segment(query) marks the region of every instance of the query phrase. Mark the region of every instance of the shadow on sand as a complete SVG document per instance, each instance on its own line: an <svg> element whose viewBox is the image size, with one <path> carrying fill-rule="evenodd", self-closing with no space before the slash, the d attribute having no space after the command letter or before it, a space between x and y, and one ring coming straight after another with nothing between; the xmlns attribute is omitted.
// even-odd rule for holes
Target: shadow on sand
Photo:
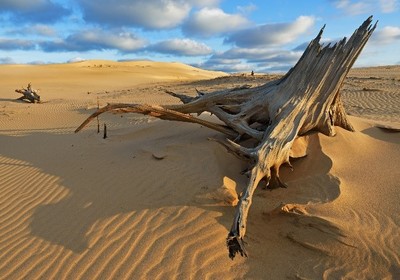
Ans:
<svg viewBox="0 0 400 280"><path fill-rule="evenodd" d="M96 222L122 213L138 212L147 209L159 209L165 207L190 206L220 212L217 222L229 229L232 221L234 208L220 205L203 205L196 200L197 196L213 190L220 186L224 176L228 176L237 182L238 193L248 180L239 174L244 165L216 143L205 140L207 136L215 136L215 132L202 132L201 139L196 134L199 128L189 124L171 125L171 129L156 134L158 122L140 126L128 130L114 131L113 136L106 140L92 132L57 134L37 132L17 137L0 135L1 156L26 162L44 173L58 178L56 185L42 186L48 188L66 188L69 195L49 204L40 204L34 209L30 222L31 234L53 243L63 246L76 253L80 253L89 247L87 233ZM289 255L294 245L297 255L289 258L301 259L310 254L310 248L304 248L304 233L310 230L309 224L319 224L336 232L340 232L335 226L320 218L307 215L286 215L281 213L276 216L274 210L283 203L288 204L326 203L335 199L340 195L339 180L329 174L333 162L321 151L318 136L312 135L309 156L294 163L294 171L282 170L281 176L288 184L290 188L270 191L257 188L249 218L247 235L251 260L250 265L261 265L262 274L272 268L275 263L287 260L284 256L270 256L268 247L283 244L281 250ZM166 155L163 160L158 160L153 157L154 151ZM320 233L321 239L331 238L330 234ZM148 139L149 131L153 133L154 139ZM267 267L256 260L269 263ZM252 254L252 248L257 247L256 252ZM312 231L319 231L317 226Z"/></svg>

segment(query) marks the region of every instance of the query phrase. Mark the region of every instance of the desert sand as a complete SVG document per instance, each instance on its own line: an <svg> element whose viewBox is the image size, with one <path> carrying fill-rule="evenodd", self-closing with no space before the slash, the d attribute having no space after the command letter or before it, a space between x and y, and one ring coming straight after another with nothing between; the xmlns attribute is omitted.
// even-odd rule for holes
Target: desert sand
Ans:
<svg viewBox="0 0 400 280"><path fill-rule="evenodd" d="M70 64L46 65L1 65L0 71L0 279L400 279L400 66L394 66L352 69L342 89L344 102L356 132L349 132L338 128L336 137L314 134L309 136L308 157L294 161L294 171L283 168L281 176L290 187L271 191L258 188L250 213L246 238L249 258L229 259L225 239L232 222L235 199L247 182L247 178L240 173L246 165L217 143L206 139L222 136L216 132L198 125L157 120L147 116L106 114L99 117L100 127L107 123L108 139L97 133L97 123L93 122L77 135L74 131L97 107L112 102L171 104L179 101L166 94L165 90L194 95L196 89L206 92L248 84L257 85L277 77L277 75L230 75L198 69L178 63L88 61ZM32 104L14 100L21 95L13 91L29 83L40 92L42 103Z"/></svg>

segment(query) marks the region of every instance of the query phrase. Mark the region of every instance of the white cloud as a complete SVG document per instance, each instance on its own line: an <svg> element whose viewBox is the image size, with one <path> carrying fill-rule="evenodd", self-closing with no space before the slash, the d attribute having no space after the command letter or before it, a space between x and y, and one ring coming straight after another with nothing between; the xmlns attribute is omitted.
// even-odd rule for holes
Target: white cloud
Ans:
<svg viewBox="0 0 400 280"><path fill-rule="evenodd" d="M212 59L241 59L246 60L253 63L263 63L274 62L287 63L291 64L296 62L300 57L303 51L290 51L279 49L252 48L251 49L245 48L233 48L229 50L222 53L217 54L213 55Z"/></svg>
<svg viewBox="0 0 400 280"><path fill-rule="evenodd" d="M251 48L252 49L244 48L233 48L224 52L214 54L205 62L199 66L206 69L215 70L219 70L227 72L245 72L258 69L269 72L274 71L286 71L292 67L298 60L301 57L302 51L290 51L279 49Z"/></svg>
<svg viewBox="0 0 400 280"><path fill-rule="evenodd" d="M112 1L106 0L99 0L95 1L91 0L78 0L80 3L83 11L84 17L86 21L116 26L135 26L147 29L167 29L177 27L187 17L192 7L191 2L180 0L138 0L134 1L128 0L116 0Z"/></svg>
<svg viewBox="0 0 400 280"><path fill-rule="evenodd" d="M347 14L352 15L367 14L372 13L376 11L380 11L384 13L391 13L397 10L398 0L356 0L358 1L350 0L331 0L336 8L343 10Z"/></svg>
<svg viewBox="0 0 400 280"><path fill-rule="evenodd" d="M51 37L56 35L56 30L50 26L48 25L40 24L36 24L34 25L30 25L26 27L24 27L20 29L13 29L7 32L7 35L16 35L14 34L23 35L27 35L27 34L31 35L35 35Z"/></svg>
<svg viewBox="0 0 400 280"><path fill-rule="evenodd" d="M43 23L48 22L55 22L66 16L70 15L72 11L66 8L58 3L55 3L51 0L0 0L0 14L5 13L9 13L12 20L19 23L22 22L39 22Z"/></svg>
<svg viewBox="0 0 400 280"><path fill-rule="evenodd" d="M252 66L244 61L240 59L226 59L214 57L201 64L195 65L196 66L205 69L212 70L228 72L249 72L252 70Z"/></svg>
<svg viewBox="0 0 400 280"><path fill-rule="evenodd" d="M39 35L46 36L52 36L56 35L56 33L55 29L47 25L39 24L37 24L32 26L27 29L29 33L35 33Z"/></svg>
<svg viewBox="0 0 400 280"><path fill-rule="evenodd" d="M92 29L73 34L62 40L42 42L40 47L44 50L49 52L60 51L83 51L96 50L115 49L121 52L130 52L135 51L145 46L146 41L137 37L131 33L118 30L113 30L105 31L98 29Z"/></svg>
<svg viewBox="0 0 400 280"><path fill-rule="evenodd" d="M86 31L75 35L70 39L77 43L81 43L89 45L94 47L99 46L100 48L111 49L117 49L121 51L131 51L136 50L144 46L144 40L138 38L134 35L128 32L121 32L115 33L111 32L107 32L96 30L92 30L90 31Z"/></svg>
<svg viewBox="0 0 400 280"><path fill-rule="evenodd" d="M186 22L183 27L183 31L186 35L190 36L209 37L216 35L220 35L227 32L230 32L241 29L249 25L249 21L241 15L237 14L227 14L222 10L218 8L203 8L190 17Z"/></svg>
<svg viewBox="0 0 400 280"><path fill-rule="evenodd" d="M390 26L386 26L381 29L375 31L372 36L371 39L372 42L378 44L388 44L393 43L396 41L400 41L400 27Z"/></svg>
<svg viewBox="0 0 400 280"><path fill-rule="evenodd" d="M369 1L358 1L356 2L348 0L336 0L334 4L335 4L336 8L344 10L347 14L354 15L367 13L372 9L371 4Z"/></svg>
<svg viewBox="0 0 400 280"><path fill-rule="evenodd" d="M4 9L14 10L27 9L31 9L42 4L47 1L39 0L34 0L30 1L22 0L2 0L0 3L0 7Z"/></svg>
<svg viewBox="0 0 400 280"><path fill-rule="evenodd" d="M195 6L202 7L209 7L216 6L222 1L220 0L189 0L188 2L193 5Z"/></svg>
<svg viewBox="0 0 400 280"><path fill-rule="evenodd" d="M249 5L245 6L237 6L237 10L242 13L244 14L248 14L256 10L257 10L257 6L251 3Z"/></svg>
<svg viewBox="0 0 400 280"><path fill-rule="evenodd" d="M397 10L398 6L398 0L379 0L380 5L383 13L391 13Z"/></svg>
<svg viewBox="0 0 400 280"><path fill-rule="evenodd" d="M205 44L188 39L171 39L169 40L163 41L152 45L146 48L146 50L162 53L181 56L198 56L207 55L212 53L212 49Z"/></svg>
<svg viewBox="0 0 400 280"><path fill-rule="evenodd" d="M313 26L315 22L315 18L311 16L299 16L294 22L290 23L285 23L267 24L239 31L233 34L224 41L227 43L233 43L240 47L251 48L263 46L276 46L283 45L289 43L293 41L300 35L306 32Z"/></svg>
<svg viewBox="0 0 400 280"><path fill-rule="evenodd" d="M0 64L15 64L15 62L12 58L8 57L0 57Z"/></svg>
<svg viewBox="0 0 400 280"><path fill-rule="evenodd" d="M214 55L214 58L219 57L217 58L226 59L244 59L253 61L272 57L275 53L279 51L280 50L275 49L261 48L233 48L221 53Z"/></svg>
<svg viewBox="0 0 400 280"><path fill-rule="evenodd" d="M34 50L36 47L36 42L30 41L32 40L16 39L0 38L0 50Z"/></svg>

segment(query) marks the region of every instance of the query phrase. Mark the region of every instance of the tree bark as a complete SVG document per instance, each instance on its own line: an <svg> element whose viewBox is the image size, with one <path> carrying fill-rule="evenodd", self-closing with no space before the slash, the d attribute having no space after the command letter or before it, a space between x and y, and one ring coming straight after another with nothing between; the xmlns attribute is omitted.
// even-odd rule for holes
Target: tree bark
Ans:
<svg viewBox="0 0 400 280"><path fill-rule="evenodd" d="M230 138L219 142L236 155L249 161L251 165L249 182L243 193L237 206L232 226L227 238L227 244L229 251L229 256L233 259L237 253L248 256L243 241L246 231L246 222L254 191L261 180L265 179L269 188L287 187L279 177L280 166L284 164L290 165L291 148L296 139L310 131L317 131L329 136L335 136L335 125L350 131L354 130L347 117L340 95L340 89L347 74L376 27L376 23L372 26L372 15L358 28L348 40L345 38L333 45L321 46L320 41L325 25L317 36L310 43L297 63L286 75L279 79L254 88L246 86L229 90L218 91L206 94L198 91L198 97L193 97L167 92L181 100L184 104L159 106L134 104L110 104L98 110L76 129L76 133L98 115L108 111L115 111L125 113L133 112L149 115L162 119L197 123L225 134ZM212 113L220 119L225 125L217 124L199 119L190 114L199 114L206 111ZM250 148L240 145L241 141L252 137L256 143L255 147Z"/></svg>

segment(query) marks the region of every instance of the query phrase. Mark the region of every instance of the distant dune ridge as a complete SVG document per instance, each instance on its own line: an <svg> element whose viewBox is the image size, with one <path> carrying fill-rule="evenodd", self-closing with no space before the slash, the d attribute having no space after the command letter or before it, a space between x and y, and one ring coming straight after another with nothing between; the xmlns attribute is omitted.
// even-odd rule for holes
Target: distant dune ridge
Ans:
<svg viewBox="0 0 400 280"><path fill-rule="evenodd" d="M74 129L95 109L110 102L165 104L178 103L165 90L195 95L197 89L206 92L248 84L259 85L278 75L230 75L220 72L206 71L178 63L165 63L146 61L119 62L105 61L86 61L68 64L44 65L0 65L0 274L0 279L263 279L339 279L400 279L400 203L399 185L400 171L400 65L352 69L342 89L344 103L357 132L352 133L338 128L336 136L332 138L319 134L309 135L308 156L294 162L294 172L283 168L281 174L289 188L271 191L257 189L250 214L247 231L249 258L228 259L225 243L237 197L248 179L240 173L246 165L208 137L220 137L218 133L197 125L163 121L139 115L101 115L100 125L107 124L109 137L103 140L95 122L79 134L73 134ZM42 104L31 104L15 100L20 96L13 91L29 83L40 92ZM202 118L213 118L203 113Z"/></svg>

